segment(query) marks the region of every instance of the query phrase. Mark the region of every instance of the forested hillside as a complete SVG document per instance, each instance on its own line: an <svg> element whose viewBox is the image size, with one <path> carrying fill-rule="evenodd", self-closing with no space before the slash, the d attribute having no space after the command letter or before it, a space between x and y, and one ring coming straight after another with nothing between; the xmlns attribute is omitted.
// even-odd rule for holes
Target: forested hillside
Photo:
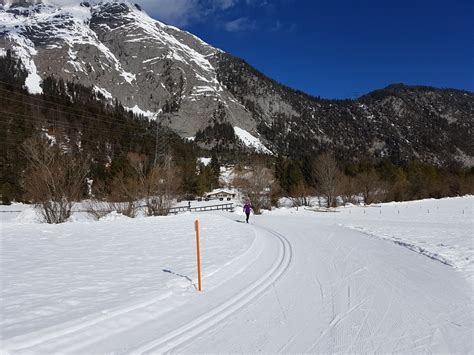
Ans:
<svg viewBox="0 0 474 355"><path fill-rule="evenodd" d="M86 158L90 163L89 179L110 182L118 172L123 171L127 174L131 169L128 163L130 154L134 154L147 161L155 162L161 160L166 156L172 156L177 165L189 176L183 182L183 190L197 193L210 187L208 181L199 181L196 172L196 158L200 151L192 142L185 142L174 133L156 122L125 110L118 101L109 102L101 94L79 84L48 78L42 82L43 95L31 95L23 87L27 74L20 60L11 56L9 51L5 57L0 57L0 143L2 147L0 159L1 173L0 179L1 193L4 199L23 199L22 178L27 162L23 147L32 137L42 137L49 140L51 145L60 145L72 155Z"/></svg>

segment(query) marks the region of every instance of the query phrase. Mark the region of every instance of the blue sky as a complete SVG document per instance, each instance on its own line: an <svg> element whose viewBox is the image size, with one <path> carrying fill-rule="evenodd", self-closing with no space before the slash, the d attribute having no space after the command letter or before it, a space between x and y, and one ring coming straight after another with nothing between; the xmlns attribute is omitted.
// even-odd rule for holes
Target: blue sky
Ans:
<svg viewBox="0 0 474 355"><path fill-rule="evenodd" d="M321 1L273 0L139 0L150 15L165 22L190 31L212 45L244 59L263 73L284 84L317 96L328 98L352 98L393 83L404 83L456 88L474 91L474 12L471 0L442 1L438 0L377 0L325 0Z"/></svg>

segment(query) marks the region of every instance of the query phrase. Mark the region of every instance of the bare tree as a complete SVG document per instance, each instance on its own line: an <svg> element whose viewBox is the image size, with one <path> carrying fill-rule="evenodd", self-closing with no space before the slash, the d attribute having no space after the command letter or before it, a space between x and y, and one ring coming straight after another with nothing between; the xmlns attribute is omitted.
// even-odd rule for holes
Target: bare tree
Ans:
<svg viewBox="0 0 474 355"><path fill-rule="evenodd" d="M33 202L40 213L44 221L48 223L61 223L67 220L71 216L71 212L75 202L80 200L85 182L85 179L89 170L89 166L87 159L74 155L71 149L67 148L67 143L61 142L51 146L46 139L39 137L28 139L22 146L22 150L28 162L27 168L24 173L23 186L27 197Z"/></svg>
<svg viewBox="0 0 474 355"><path fill-rule="evenodd" d="M233 181L233 185L241 189L244 195L244 199L248 199L251 201L253 208L255 214L260 214L261 208L271 209L273 190L278 188L274 177L272 171L261 162L257 162L250 167L238 171Z"/></svg>
<svg viewBox="0 0 474 355"><path fill-rule="evenodd" d="M120 171L113 179L111 183L111 191L108 197L108 206L105 210L115 211L129 217L134 218L138 213L140 205L140 192L141 190L139 182L136 176L125 175L124 171Z"/></svg>
<svg viewBox="0 0 474 355"><path fill-rule="evenodd" d="M181 175L175 165L174 165L170 156L166 156L162 161L152 165L147 156L135 153L128 153L127 157L129 165L132 169L125 172L121 171L115 175L109 187L111 192L107 193L104 185L99 181L92 191L99 193L99 196L106 196L102 199L94 197L87 206L87 210L94 218L98 219L112 211L116 211L124 215L134 218L144 205L147 216L167 215L181 184Z"/></svg>
<svg viewBox="0 0 474 355"><path fill-rule="evenodd" d="M353 177L342 174L341 176L341 180L340 184L339 193L342 199L342 201L344 205L350 203L356 203L357 201L357 194L358 192L356 179Z"/></svg>
<svg viewBox="0 0 474 355"><path fill-rule="evenodd" d="M147 212L148 216L167 215L170 209L179 189L181 182L181 178L178 169L170 161L158 165L152 168L147 176L146 183L146 202Z"/></svg>
<svg viewBox="0 0 474 355"><path fill-rule="evenodd" d="M306 183L302 180L300 180L297 185L291 187L289 192L288 197L291 201L294 207L309 206L311 203L311 197L310 199L311 190Z"/></svg>
<svg viewBox="0 0 474 355"><path fill-rule="evenodd" d="M379 201L380 197L382 193L382 184L380 179L378 175L374 169L361 173L357 177L357 182L358 188L362 195L364 200L364 204L368 205Z"/></svg>
<svg viewBox="0 0 474 355"><path fill-rule="evenodd" d="M113 203L110 203L106 201L102 201L94 197L84 203L84 207L86 212L87 213L93 218L96 220L99 220L115 210L117 210L114 205Z"/></svg>
<svg viewBox="0 0 474 355"><path fill-rule="evenodd" d="M136 172L140 187L140 197L144 199L146 208L146 212L148 216L167 215L178 192L181 184L181 174L169 155L165 157L162 161L151 166L146 158L135 155L129 155L129 159L130 163Z"/></svg>
<svg viewBox="0 0 474 355"><path fill-rule="evenodd" d="M313 164L312 169L313 175L316 179L316 182L319 190L323 196L326 200L326 205L328 208L334 206L336 203L336 199L339 186L341 178L341 173L337 165L336 161L330 153L325 153L316 158Z"/></svg>
<svg viewBox="0 0 474 355"><path fill-rule="evenodd" d="M108 192L107 190L107 186L103 180L95 180L90 186L90 190L91 194L90 198L84 203L85 210L90 216L97 220L105 216L114 210L112 205L107 201Z"/></svg>

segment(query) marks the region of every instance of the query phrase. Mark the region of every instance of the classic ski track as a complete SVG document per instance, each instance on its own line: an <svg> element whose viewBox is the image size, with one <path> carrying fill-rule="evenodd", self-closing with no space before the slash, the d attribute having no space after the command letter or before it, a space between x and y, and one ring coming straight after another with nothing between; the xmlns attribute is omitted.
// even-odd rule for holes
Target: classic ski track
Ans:
<svg viewBox="0 0 474 355"><path fill-rule="evenodd" d="M198 317L186 324L151 342L142 345L134 350L127 351L132 354L155 353L162 353L175 351L179 347L184 345L192 341L196 337L205 331L215 326L258 297L266 291L285 274L292 262L293 255L291 244L286 237L281 234L266 227L259 226L257 227L264 230L276 237L279 241L281 246L278 261L274 263L271 269L265 273L263 277L214 309Z"/></svg>
<svg viewBox="0 0 474 355"><path fill-rule="evenodd" d="M292 250L291 245L286 237L276 232L265 227L257 226L276 237L280 243L279 258L266 273L256 282L246 288L233 297L211 311L202 315L183 326L149 343L140 346L137 350L129 351L135 354L150 351L159 346L165 343L175 341L167 346L170 348L159 352L168 351L175 347L182 345L201 333L228 317L260 295L282 276L288 268L292 260ZM69 343L68 339L62 339L63 336L69 336L80 332L105 321L109 321L117 317L146 307L158 301L154 299L123 308L113 309L107 314L102 314L98 316L61 328L58 326L51 327L51 332L38 334L32 333L11 339L7 343L7 349L13 351L20 351L49 342L54 341L59 342L63 346Z"/></svg>
<svg viewBox="0 0 474 355"><path fill-rule="evenodd" d="M128 313L145 308L161 300L161 298L146 301L123 308L116 308L108 310L106 314L95 315L92 317L85 316L86 320L82 320L77 323L73 321L60 324L48 328L49 332L41 331L18 336L4 342L7 346L4 348L11 351L22 351L31 347L44 344L53 341L57 341L68 344L69 340L65 339L63 341L62 337L78 333L91 327L121 316Z"/></svg>

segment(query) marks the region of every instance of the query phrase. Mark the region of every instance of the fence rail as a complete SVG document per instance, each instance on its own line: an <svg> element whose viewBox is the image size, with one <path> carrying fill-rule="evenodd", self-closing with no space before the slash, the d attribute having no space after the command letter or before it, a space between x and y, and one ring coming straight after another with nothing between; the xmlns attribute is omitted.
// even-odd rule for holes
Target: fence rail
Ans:
<svg viewBox="0 0 474 355"><path fill-rule="evenodd" d="M234 209L233 203L227 203L225 204L221 204L205 206L191 207L186 206L174 207L170 208L169 213L173 213L176 214L182 212L190 211L199 212L213 211L217 210L228 211L232 212Z"/></svg>

